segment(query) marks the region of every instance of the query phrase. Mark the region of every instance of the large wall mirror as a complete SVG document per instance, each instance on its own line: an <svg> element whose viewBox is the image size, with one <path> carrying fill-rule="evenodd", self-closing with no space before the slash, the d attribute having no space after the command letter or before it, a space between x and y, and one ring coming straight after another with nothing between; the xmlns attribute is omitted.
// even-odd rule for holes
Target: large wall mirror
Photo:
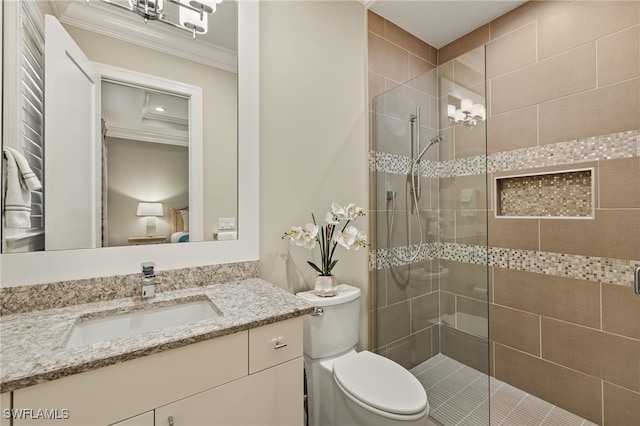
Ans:
<svg viewBox="0 0 640 426"><path fill-rule="evenodd" d="M35 19L17 12L30 33L12 22L17 11L4 12L4 32L12 35L3 45L4 73L3 145L22 153L42 183L42 189L31 192L30 215L26 224L11 220L3 220L3 254L14 253L156 244L174 244L236 238L238 230L237 137L238 122L237 5L236 0L224 0L208 18L208 32L196 35L153 20L145 22L142 16L100 0L74 0L66 1L26 0L27 8L37 11ZM166 19L176 19L179 7L165 1ZM30 62L19 59L26 52L35 56ZM111 2L127 6L129 0Z"/></svg>
<svg viewBox="0 0 640 426"><path fill-rule="evenodd" d="M97 69L108 74L104 81L145 91L144 98L161 94L188 101L189 108L186 129L184 117L177 117L171 131L163 131L166 141L139 141L134 143L163 145L166 151L176 151L179 146L168 141L180 139L179 133L189 133L189 175L188 179L189 219L190 243L129 244L129 237L146 237L148 215L138 212L139 203L155 203L172 197L153 194L159 177L123 176L117 186L121 188L130 180L135 182L138 189L113 189L129 199L130 206L122 209L123 220L134 220L114 241L114 245L103 243L104 229L92 230L97 248L60 249L29 251L20 248L10 253L5 248L9 240L20 240L2 226L3 251L0 255L0 287L138 273L142 261L155 261L158 270L245 261L258 260L259 201L259 2L252 0L224 0L215 14L230 6L236 7L237 21L231 22L236 47L208 45L202 34L193 39L192 34L149 21L146 25L140 16L114 7L99 0L44 1L22 0L18 2L2 2L3 63L2 76L2 125L3 145L13 147L18 136L15 130L21 113L15 105L21 89L5 82L19 80L17 67L6 66L10 59L19 55L18 34L22 28L38 25L15 10L23 4L38 11L44 24L44 14L53 16ZM202 190L194 190L192 158L196 152L191 145L194 132L201 132L202 148L198 161L201 165ZM163 204L163 216L154 216L155 233L169 233L169 204L180 210L187 206L180 199ZM219 218L227 225L235 219L237 238L213 241L213 234L219 231ZM107 110L106 121L110 118L113 144L131 144L132 137L116 131L113 115ZM76 123L89 122L86 117L103 108L97 95L92 106L77 110ZM98 201L91 208L91 216L98 219L102 214L102 183L92 177ZM155 171L163 169L165 160L154 157L142 164L136 159L140 169L157 167ZM69 222L75 206L62 204L60 220ZM78 173L79 163L69 159L63 168L71 174ZM91 122L96 141L102 137L102 124ZM36 207L30 220L46 221L46 205L41 218ZM213 24L215 18L209 18L209 32L221 31L225 26ZM130 80L133 76L154 76L154 83ZM199 194L202 204L199 209L192 203L195 192ZM178 188L177 178L161 173L162 179L170 179ZM198 93L201 93L202 110L196 111ZM201 115L202 126L192 124L197 114ZM164 87L165 83L179 87L177 91ZM117 201L118 195L113 192L106 197ZM27 47L37 49L32 40L27 40ZM202 239L195 237L200 222ZM96 160L89 163L102 167L104 162ZM30 192L37 202L39 195L36 190ZM103 151L95 148L93 155L101 156ZM77 126L69 125L67 131L75 131ZM122 156L131 161L131 156L121 151ZM171 167L179 170L177 159ZM199 213L202 222L193 221ZM118 165L117 159L106 168ZM125 5L128 0L114 0ZM36 102L32 106L45 110Z"/></svg>

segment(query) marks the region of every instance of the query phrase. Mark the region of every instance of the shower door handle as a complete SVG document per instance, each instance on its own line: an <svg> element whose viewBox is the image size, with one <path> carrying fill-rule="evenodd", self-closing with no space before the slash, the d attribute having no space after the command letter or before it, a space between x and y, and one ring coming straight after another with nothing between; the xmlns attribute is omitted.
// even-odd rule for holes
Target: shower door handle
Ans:
<svg viewBox="0 0 640 426"><path fill-rule="evenodd" d="M420 154L420 135L421 117L421 113L420 106L417 106L416 109L416 153ZM420 165L420 161L418 160L416 166L415 164L416 170L414 171L417 175L417 179L416 185L418 187L413 189L416 191L416 196L419 198L421 195L421 180Z"/></svg>
<svg viewBox="0 0 640 426"><path fill-rule="evenodd" d="M635 292L639 297L640 295L640 263L638 266L637 264L634 273L634 288Z"/></svg>

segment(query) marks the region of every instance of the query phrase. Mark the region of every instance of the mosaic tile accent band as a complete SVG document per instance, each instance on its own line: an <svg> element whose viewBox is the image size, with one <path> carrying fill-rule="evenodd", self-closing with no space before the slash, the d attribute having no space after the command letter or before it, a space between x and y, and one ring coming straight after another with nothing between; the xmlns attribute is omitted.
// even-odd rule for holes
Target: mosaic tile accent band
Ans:
<svg viewBox="0 0 640 426"><path fill-rule="evenodd" d="M497 216L537 217L593 217L593 204L592 169L572 172L560 172L545 174L497 178L496 192L498 196Z"/></svg>
<svg viewBox="0 0 640 426"><path fill-rule="evenodd" d="M423 244L420 254L411 263L417 263L429 260L440 259L444 259L468 263L479 264L487 264L487 260L488 252L486 247L482 246L476 246L453 243L434 242ZM386 248L378 249L374 252L370 250L370 259L376 258L374 261L370 261L370 265L375 265L375 269L381 269L404 265L408 263L397 258L394 254L406 259L415 253L418 247L416 244L409 247L395 247L390 249Z"/></svg>
<svg viewBox="0 0 640 426"><path fill-rule="evenodd" d="M416 263L428 260L441 259L481 265L486 264L497 267L577 279L600 282L631 287L633 283L633 275L636 264L640 264L640 260L628 260L545 252L467 245L455 243L438 243L423 244L422 253L412 263ZM375 269L383 269L406 264L395 257L389 249L379 249L370 252L370 267L375 265ZM392 248L394 252L399 253L406 257L410 253L414 253L418 246L412 246L410 251L408 247Z"/></svg>
<svg viewBox="0 0 640 426"><path fill-rule="evenodd" d="M381 269L403 265L408 263L400 259L408 259L415 255L417 250L420 249L420 251L414 260L409 263L417 263L440 258L440 243L427 243L420 245L415 245L400 247L378 249L375 251L369 251L370 255L370 260L369 264L377 269Z"/></svg>
<svg viewBox="0 0 640 426"><path fill-rule="evenodd" d="M488 172L495 172L571 164L589 161L608 160L640 156L640 130L635 130L587 138L534 147L501 152L489 155L488 162Z"/></svg>
<svg viewBox="0 0 640 426"><path fill-rule="evenodd" d="M487 157L483 155L479 156L466 157L447 161L443 161L438 164L438 176L442 178L446 178L460 176L480 175L485 174L487 167Z"/></svg>
<svg viewBox="0 0 640 426"><path fill-rule="evenodd" d="M410 174L412 162L411 158L406 156L381 152L370 151L369 158L370 171L374 171L398 174ZM429 177L436 178L439 176L438 163L433 161L425 160L420 162L420 175L424 177Z"/></svg>
<svg viewBox="0 0 640 426"><path fill-rule="evenodd" d="M640 260L631 260L575 255L568 254L497 248L489 248L489 265L498 267L570 278L601 282L629 287L633 286L633 274L636 264L640 264Z"/></svg>
<svg viewBox="0 0 640 426"><path fill-rule="evenodd" d="M55 282L40 284L0 288L0 316L68 306L100 301L111 300L139 295L141 282L139 274L124 275ZM171 270L157 271L159 284L156 288L156 292L162 292L249 279L258 277L259 261L243 262L185 268Z"/></svg>
<svg viewBox="0 0 640 426"><path fill-rule="evenodd" d="M490 173L579 163L589 161L606 160L635 157L640 156L640 130L629 131L551 144L496 153L485 156L475 156L439 162L421 161L421 174L426 177L450 177L482 174L486 171ZM371 151L369 157L371 171L404 174L408 173L412 160L406 156Z"/></svg>

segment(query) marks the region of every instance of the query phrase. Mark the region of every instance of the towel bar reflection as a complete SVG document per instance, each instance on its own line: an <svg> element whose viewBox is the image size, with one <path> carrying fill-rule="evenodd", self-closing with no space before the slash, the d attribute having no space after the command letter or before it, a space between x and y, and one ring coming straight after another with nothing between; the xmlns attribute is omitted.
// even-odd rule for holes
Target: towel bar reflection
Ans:
<svg viewBox="0 0 640 426"><path fill-rule="evenodd" d="M640 295L640 264L637 264L634 273L634 288L635 292L639 297Z"/></svg>

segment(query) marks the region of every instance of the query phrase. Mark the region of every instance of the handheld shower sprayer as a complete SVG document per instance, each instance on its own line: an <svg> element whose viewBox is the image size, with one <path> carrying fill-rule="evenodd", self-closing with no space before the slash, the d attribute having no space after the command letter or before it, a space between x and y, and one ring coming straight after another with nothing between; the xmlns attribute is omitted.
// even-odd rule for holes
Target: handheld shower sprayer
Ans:
<svg viewBox="0 0 640 426"><path fill-rule="evenodd" d="M430 139L425 148L418 155L413 157L410 168L410 189L420 237L417 250L407 258L404 257L394 251L390 252L399 260L405 262L411 262L418 258L421 251L423 240L422 229L418 199L420 196L420 161L430 147L444 140L444 135L439 135ZM416 142L414 146L414 133L412 130L411 139L412 154L418 150L413 148L419 148L420 110L418 106L415 114L410 114L410 120L412 127L416 125ZM392 235L396 208L395 203L396 201L395 192L387 191L387 201L392 204L391 219L387 222L389 237L389 241L393 240ZM411 254L411 241L409 232L409 239L408 243Z"/></svg>
<svg viewBox="0 0 640 426"><path fill-rule="evenodd" d="M436 144L444 140L444 136L442 135L438 135L438 136L431 138L426 147L422 150L418 156L413 162L418 163L426 153L431 146Z"/></svg>
<svg viewBox="0 0 640 426"><path fill-rule="evenodd" d="M430 147L444 140L444 135L437 135L429 140L429 141L425 147L413 161L411 167L412 178L411 183L412 183L411 188L412 192L419 198L421 195L420 167L419 163Z"/></svg>

